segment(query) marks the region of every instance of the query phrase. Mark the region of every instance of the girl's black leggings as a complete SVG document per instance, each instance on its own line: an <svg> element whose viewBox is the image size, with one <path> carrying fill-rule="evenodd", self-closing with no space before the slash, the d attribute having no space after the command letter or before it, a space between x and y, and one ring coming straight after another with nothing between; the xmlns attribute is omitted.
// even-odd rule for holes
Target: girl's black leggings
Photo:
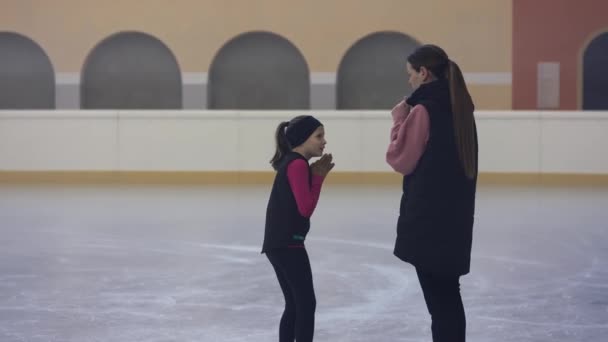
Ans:
<svg viewBox="0 0 608 342"><path fill-rule="evenodd" d="M307 252L305 248L301 247L295 247L291 248L277 249L265 252L275 271L285 299L285 308L280 322L279 337L279 342L293 342L294 340L298 342L313 342L316 303L311 268Z"/></svg>

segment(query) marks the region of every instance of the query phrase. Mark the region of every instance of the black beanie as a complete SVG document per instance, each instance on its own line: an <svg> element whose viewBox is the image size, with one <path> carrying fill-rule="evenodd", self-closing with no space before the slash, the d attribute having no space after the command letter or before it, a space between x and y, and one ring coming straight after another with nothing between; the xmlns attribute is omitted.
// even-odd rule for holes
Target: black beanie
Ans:
<svg viewBox="0 0 608 342"><path fill-rule="evenodd" d="M286 130L286 136L288 141L292 148L294 148L300 145L306 141L313 133L318 127L322 126L321 122L312 116L306 116L296 121L289 123Z"/></svg>

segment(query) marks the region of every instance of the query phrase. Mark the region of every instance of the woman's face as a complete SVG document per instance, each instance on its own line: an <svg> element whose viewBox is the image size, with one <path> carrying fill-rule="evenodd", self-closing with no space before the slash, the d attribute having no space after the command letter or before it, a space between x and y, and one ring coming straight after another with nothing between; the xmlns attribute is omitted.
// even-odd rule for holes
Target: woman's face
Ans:
<svg viewBox="0 0 608 342"><path fill-rule="evenodd" d="M413 68L409 62L408 62L406 66L406 69L409 77L408 81L412 88L415 90L422 84L427 82L429 78L429 74L428 70L424 67L420 67L420 71L417 71Z"/></svg>

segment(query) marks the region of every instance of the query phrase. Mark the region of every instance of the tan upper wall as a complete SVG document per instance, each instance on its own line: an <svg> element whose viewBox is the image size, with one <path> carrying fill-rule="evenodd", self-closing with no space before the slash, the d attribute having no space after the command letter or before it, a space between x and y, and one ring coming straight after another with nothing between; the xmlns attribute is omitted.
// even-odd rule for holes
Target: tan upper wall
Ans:
<svg viewBox="0 0 608 342"><path fill-rule="evenodd" d="M162 40L173 52L185 72L206 72L217 52L228 40L242 33L253 30L266 30L282 35L298 47L307 61L312 72L335 72L344 54L352 44L364 36L377 31L391 30L408 34L422 43L431 42L441 45L467 72L511 72L512 1L506 0L373 0L254 0L52 0L0 0L0 30L13 31L26 35L42 46L49 56L56 70L60 72L76 72L80 70L88 54L95 45L105 38L120 31L133 30L145 32Z"/></svg>

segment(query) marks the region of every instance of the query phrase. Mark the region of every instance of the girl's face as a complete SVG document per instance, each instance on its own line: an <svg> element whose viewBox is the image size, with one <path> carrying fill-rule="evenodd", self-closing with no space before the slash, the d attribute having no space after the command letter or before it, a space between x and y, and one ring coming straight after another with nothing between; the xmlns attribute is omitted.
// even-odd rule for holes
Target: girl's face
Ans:
<svg viewBox="0 0 608 342"><path fill-rule="evenodd" d="M318 157L322 156L326 144L324 127L320 125L313 133L301 146L302 150L310 157Z"/></svg>

